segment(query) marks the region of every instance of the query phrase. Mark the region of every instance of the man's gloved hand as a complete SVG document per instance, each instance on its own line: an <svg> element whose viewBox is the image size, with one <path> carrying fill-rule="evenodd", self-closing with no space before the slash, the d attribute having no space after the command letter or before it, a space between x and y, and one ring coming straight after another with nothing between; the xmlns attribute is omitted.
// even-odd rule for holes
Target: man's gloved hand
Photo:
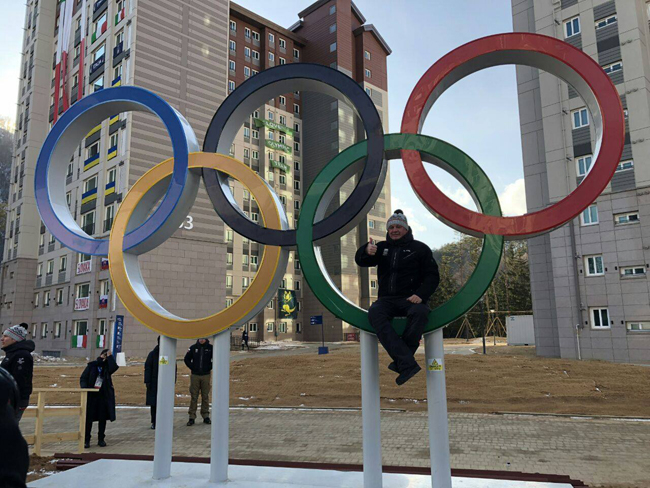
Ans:
<svg viewBox="0 0 650 488"><path fill-rule="evenodd" d="M419 304L422 303L422 299L418 296L414 294L415 295L410 296L407 300L408 301L415 304Z"/></svg>
<svg viewBox="0 0 650 488"><path fill-rule="evenodd" d="M369 255L373 256L375 255L377 251L377 247L374 243L374 241L371 237L370 239L366 249L366 253Z"/></svg>

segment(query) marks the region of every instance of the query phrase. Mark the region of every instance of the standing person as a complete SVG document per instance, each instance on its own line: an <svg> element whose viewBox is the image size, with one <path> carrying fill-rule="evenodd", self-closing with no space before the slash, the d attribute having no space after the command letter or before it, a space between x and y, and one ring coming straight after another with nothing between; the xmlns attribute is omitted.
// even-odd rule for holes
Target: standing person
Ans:
<svg viewBox="0 0 650 488"><path fill-rule="evenodd" d="M100 391L96 393L88 393L85 438L85 448L90 448L90 443L92 426L93 422L98 421L98 444L101 448L106 446L105 437L106 423L109 419L112 422L116 420L116 407L115 393L112 381L112 376L119 368L110 350L104 348L97 360L89 362L80 378L80 388L94 388Z"/></svg>
<svg viewBox="0 0 650 488"><path fill-rule="evenodd" d="M6 355L0 366L6 370L12 375L18 386L20 397L16 414L16 419L19 423L23 414L29 403L29 399L32 392L33 368L33 358L31 354L35 348L34 341L26 339L27 335L27 330L19 325L15 325L3 331L2 340L2 349Z"/></svg>
<svg viewBox="0 0 650 488"><path fill-rule="evenodd" d="M191 400L189 410L189 420L186 425L191 427L195 423L199 392L201 395L201 415L205 424L211 424L209 407L211 384L210 377L213 361L213 347L209 342L207 338L199 338L196 343L189 348L185 356L184 361L187 366L191 371L191 381L190 388Z"/></svg>
<svg viewBox="0 0 650 488"><path fill-rule="evenodd" d="M0 486L4 488L26 488L26 478L29 466L29 457L27 444L20 431L16 417L20 396L17 384L12 375L0 367Z"/></svg>
<svg viewBox="0 0 650 488"><path fill-rule="evenodd" d="M249 337L248 332L246 328L244 328L242 335L242 340L241 349L243 350L245 346L248 351L250 350L248 342L249 341Z"/></svg>
<svg viewBox="0 0 650 488"><path fill-rule="evenodd" d="M368 317L371 325L376 331L378 339L393 360L388 367L399 374L396 383L401 386L421 370L414 356L427 323L430 310L427 304L429 297L433 294L439 283L438 267L431 250L427 245L414 239L406 217L401 210L397 210L387 221L387 239L376 244L372 240L358 249L355 256L356 263L363 267L377 266L378 279L379 283L378 300L373 303L368 311ZM408 324L404 333L400 338L391 325L392 318L406 315Z"/></svg>
<svg viewBox="0 0 650 488"><path fill-rule="evenodd" d="M154 349L148 354L144 368L144 381L146 385L146 405L150 406L151 422L151 429L155 429L156 419L157 391L158 377L159 363L160 337L158 337L158 342Z"/></svg>

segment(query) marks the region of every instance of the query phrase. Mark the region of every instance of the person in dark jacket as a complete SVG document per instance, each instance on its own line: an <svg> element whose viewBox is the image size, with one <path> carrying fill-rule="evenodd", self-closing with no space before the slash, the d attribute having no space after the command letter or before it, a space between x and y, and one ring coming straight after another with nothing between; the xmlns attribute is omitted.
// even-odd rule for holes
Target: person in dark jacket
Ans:
<svg viewBox="0 0 650 488"><path fill-rule="evenodd" d="M243 351L245 346L248 351L250 350L250 348L248 343L249 339L249 335L248 332L246 328L245 327L242 333L242 339L241 348Z"/></svg>
<svg viewBox="0 0 650 488"><path fill-rule="evenodd" d="M0 366L9 372L17 383L20 394L20 399L16 415L16 419L19 423L23 414L29 403L29 399L32 392L33 368L33 358L31 354L35 348L34 341L26 339L27 335L26 329L18 325L14 325L3 332L2 339L2 349L6 355Z"/></svg>
<svg viewBox="0 0 650 488"><path fill-rule="evenodd" d="M356 263L363 267L378 266L378 300L373 303L368 312L369 321L377 333L377 337L393 361L388 367L399 374L396 383L402 385L421 370L414 356L428 320L429 308L426 303L437 287L439 282L438 266L428 245L414 239L406 218L401 210L396 210L387 223L387 239L376 244L372 240L358 249L355 256ZM407 327L401 338L391 325L391 319L402 316L407 317Z"/></svg>
<svg viewBox="0 0 650 488"><path fill-rule="evenodd" d="M160 338L158 338L158 344L148 355L145 363L144 372L144 381L146 385L146 405L150 406L151 422L151 429L155 429L156 417L157 393L159 362Z"/></svg>
<svg viewBox="0 0 650 488"><path fill-rule="evenodd" d="M213 347L206 338L200 338L196 343L189 348L184 358L184 362L191 371L191 377L190 392L191 398L189 410L189 420L186 426L191 426L195 423L199 392L201 394L201 415L205 424L211 424L209 407L210 403L211 380L210 373L212 369L213 355Z"/></svg>
<svg viewBox="0 0 650 488"><path fill-rule="evenodd" d="M4 488L26 488L26 478L29 466L29 457L27 444L20 431L16 417L16 410L18 410L20 399L20 393L16 382L11 374L4 369L0 367L0 486Z"/></svg>
<svg viewBox="0 0 650 488"><path fill-rule="evenodd" d="M104 349L97 360L89 362L80 378L80 388L96 388L98 393L88 392L85 438L85 447L90 448L91 431L93 422L98 421L98 444L101 448L106 446L105 437L106 424L110 419L111 423L116 420L116 404L115 393L112 381L112 376L119 368L110 350Z"/></svg>

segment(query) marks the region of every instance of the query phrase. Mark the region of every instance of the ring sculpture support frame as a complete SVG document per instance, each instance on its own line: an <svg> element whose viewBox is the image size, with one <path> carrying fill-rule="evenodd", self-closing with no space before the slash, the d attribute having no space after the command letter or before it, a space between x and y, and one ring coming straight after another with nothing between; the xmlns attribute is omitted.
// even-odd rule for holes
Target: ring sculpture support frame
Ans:
<svg viewBox="0 0 650 488"><path fill-rule="evenodd" d="M109 256L111 278L122 302L136 319L163 336L161 340L153 478L160 481L171 477L176 339L215 336L210 482L228 483L229 350L231 328L242 325L259 313L276 292L287 265L289 249L295 249L311 291L331 313L361 330L363 457L363 487L380 488L391 475L382 475L378 343L366 312L342 295L326 272L319 245L339 238L360 223L382 190L389 160L402 158L412 187L426 207L444 222L462 232L483 238L482 252L473 274L457 295L431 312L424 336L431 467L431 478L425 482L436 488L451 488L450 461L442 328L463 315L484 295L498 269L505 239L521 239L545 233L565 224L592 203L608 184L620 160L624 141L624 121L621 103L614 85L597 63L581 51L554 38L524 32L484 37L458 48L437 61L419 81L409 99L402 119L402 133L384 135L377 109L359 84L339 71L319 65L301 63L279 66L259 73L232 92L216 112L205 135L203 152L198 152L197 138L186 120L157 95L137 87L110 88L89 95L66 111L48 134L38 159L35 175L35 199L44 224L62 244L80 253ZM443 141L419 134L428 111L445 90L461 79L481 69L506 64L520 64L547 71L569 83L586 102L596 130L595 166L579 187L565 199L541 211L517 217L502 217L496 192L480 166L459 149ZM226 155L245 117L273 96L298 90L325 93L350 105L363 124L367 138L337 155L320 171L305 195L296 229L290 229L283 206L272 188L246 165ZM244 294L232 305L208 317L189 320L168 312L150 293L140 271L138 256L159 246L178 228L194 202L201 178L218 215L239 234L266 245L258 274ZM69 157L89 129L117 112L143 109L160 117L172 140L173 157L153 167L133 185L118 210L109 239L94 239L82 230L68 210L62 176ZM470 211L450 200L432 183L423 166L424 160L449 172L469 191L479 212ZM237 205L228 186L228 178L238 179L258 202L263 226L250 220ZM342 184L356 174L357 186L341 207L327 217L324 213ZM401 334L406 319L395 319L392 326Z"/></svg>

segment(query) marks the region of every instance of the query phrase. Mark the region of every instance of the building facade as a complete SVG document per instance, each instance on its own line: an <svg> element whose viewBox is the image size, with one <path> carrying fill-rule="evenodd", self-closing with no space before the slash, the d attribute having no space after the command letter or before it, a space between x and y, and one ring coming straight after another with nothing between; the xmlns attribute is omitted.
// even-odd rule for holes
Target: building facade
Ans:
<svg viewBox="0 0 650 488"><path fill-rule="evenodd" d="M598 359L620 362L650 363L650 291L648 285L648 270L650 258L650 95L649 8L645 0L512 0L514 31L534 32L559 38L582 50L600 64L616 86L625 112L625 144L620 163L608 187L596 201L577 218L552 233L528 240L537 354L552 357ZM595 145L591 116L583 101L571 87L549 74L526 67L517 67L517 76L527 204L529 212L539 210L562 199L578 186L591 168Z"/></svg>
<svg viewBox="0 0 650 488"><path fill-rule="evenodd" d="M346 55L364 49L370 58L355 64L343 61L340 68L362 83L386 119L386 56L391 52L373 26L361 26L366 21L350 1L317 2L293 29L285 29L227 0L204 0L190 4L155 0L68 0L62 2L30 0L27 5L22 74L19 97L6 243L0 282L0 328L19 322L30 323L30 334L36 340L38 353L92 356L110 342L116 320L124 319L124 348L128 355L142 356L155 345L155 334L137 322L121 305L110 279L107 259L81 255L62 247L40 221L33 194L34 167L42 142L60 114L83 96L110 86L135 85L157 92L187 119L201 139L218 105L236 86L263 69L282 63L308 61L325 63L308 48L318 40L300 32L313 16L327 11L328 29L334 20L334 37L344 28L347 32ZM157 249L138 258L151 293L171 312L189 318L207 316L236 299L254 278L262 246L233 233L216 214L202 187L190 214L174 236ZM146 112L116 114L91 130L71 157L65 184L70 210L83 230L97 238L107 238L118 206L128 188L148 169L172 155L164 124ZM289 93L275 98L254 112L241 129L230 152L269 181L285 205L291 225L295 224L310 174L303 166L306 159L314 175L329 159L312 163L308 132L323 117L315 110L311 119L305 93ZM252 340L308 340L304 319L321 311L309 306L299 264L292 253L283 286L297 293L298 319L279 320L276 300L247 325ZM332 134L347 138L350 145L359 126L348 107L336 107L337 120L347 108L344 128L313 133L314 144ZM237 181L230 186L241 208L256 222L259 218L256 203ZM382 224L387 218L388 183L373 213ZM355 244L374 222L371 212L370 220L343 238ZM326 320L332 331L327 340L344 338L345 324ZM378 81L364 80L358 65L370 64L377 63L372 73ZM353 297L370 296L372 282L366 278L364 294L356 287ZM332 137L326 139L333 157L338 150ZM377 38L384 44L377 50Z"/></svg>

